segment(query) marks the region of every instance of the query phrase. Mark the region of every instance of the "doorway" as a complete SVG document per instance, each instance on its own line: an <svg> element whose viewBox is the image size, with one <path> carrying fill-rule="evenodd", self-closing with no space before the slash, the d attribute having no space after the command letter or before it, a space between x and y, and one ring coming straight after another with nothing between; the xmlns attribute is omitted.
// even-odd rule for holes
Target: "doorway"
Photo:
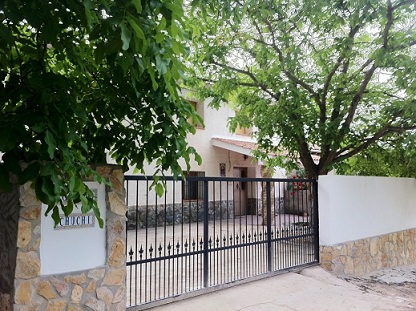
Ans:
<svg viewBox="0 0 416 311"><path fill-rule="evenodd" d="M235 216L238 216L247 215L247 182L245 181L240 181L240 180L234 182L234 187L233 191L235 208ZM241 168L235 167L233 170L233 177L238 178L246 178L247 176L247 168Z"/></svg>

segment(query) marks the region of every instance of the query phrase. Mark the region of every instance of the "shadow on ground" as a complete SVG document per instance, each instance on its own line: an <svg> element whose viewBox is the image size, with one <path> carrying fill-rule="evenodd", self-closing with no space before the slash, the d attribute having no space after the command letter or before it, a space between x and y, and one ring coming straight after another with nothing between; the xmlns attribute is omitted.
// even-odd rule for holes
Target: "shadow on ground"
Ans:
<svg viewBox="0 0 416 311"><path fill-rule="evenodd" d="M389 297L395 301L407 306L409 310L416 309L416 265L409 265L411 266L406 266L384 269L370 273L358 278L352 278L350 277L344 278L347 282L351 283L359 287L362 292L369 293L374 293L379 294L385 297Z"/></svg>

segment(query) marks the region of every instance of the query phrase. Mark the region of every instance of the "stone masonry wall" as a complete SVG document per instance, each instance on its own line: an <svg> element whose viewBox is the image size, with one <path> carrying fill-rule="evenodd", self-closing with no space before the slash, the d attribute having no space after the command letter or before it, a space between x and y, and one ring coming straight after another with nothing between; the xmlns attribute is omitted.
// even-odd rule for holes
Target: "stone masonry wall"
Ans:
<svg viewBox="0 0 416 311"><path fill-rule="evenodd" d="M204 217L204 201L194 201L188 202L181 203L162 204L157 205L128 206L128 229L162 226L175 224L190 223L203 221ZM234 218L233 201L210 201L208 208L208 216L209 220L217 219L227 219Z"/></svg>
<svg viewBox="0 0 416 311"><path fill-rule="evenodd" d="M34 190L27 184L21 187L20 202L21 207L18 228L17 255L15 279L14 311L43 310L49 311L114 310L125 310L126 303L125 292L125 279L126 275L125 256L125 219L126 207L124 203L124 178L122 170L117 166L101 166L96 168L99 173L108 180L112 182L113 188L106 187L106 195L107 213L105 225L107 240L107 257L106 264L91 270L79 271L65 274L40 276L40 249L41 203L36 200Z"/></svg>
<svg viewBox="0 0 416 311"><path fill-rule="evenodd" d="M320 251L320 261L323 268L338 276L360 276L379 269L412 264L416 264L416 228L392 233L380 236L363 239L331 246L321 246Z"/></svg>

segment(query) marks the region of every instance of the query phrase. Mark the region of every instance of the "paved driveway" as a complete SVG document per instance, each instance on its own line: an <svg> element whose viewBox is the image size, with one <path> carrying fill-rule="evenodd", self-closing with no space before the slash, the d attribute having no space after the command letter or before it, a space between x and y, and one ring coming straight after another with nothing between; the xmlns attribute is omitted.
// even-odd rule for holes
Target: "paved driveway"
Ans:
<svg viewBox="0 0 416 311"><path fill-rule="evenodd" d="M416 292L412 292L391 290L395 288L400 289L406 284L412 288L412 284L416 286L416 265L408 267L404 272L400 269L379 271L379 275L394 275L401 273L409 278L395 280L389 284L379 277L378 281L372 275L359 279L344 280L335 277L319 267L307 268L298 273L292 272L229 288L150 309L154 311L215 311L300 311L349 311L353 310L362 311L393 311L416 310ZM369 287L364 284L377 283L384 286L384 291L380 291L380 287ZM395 279L391 276L389 280ZM414 281L411 275L415 276Z"/></svg>

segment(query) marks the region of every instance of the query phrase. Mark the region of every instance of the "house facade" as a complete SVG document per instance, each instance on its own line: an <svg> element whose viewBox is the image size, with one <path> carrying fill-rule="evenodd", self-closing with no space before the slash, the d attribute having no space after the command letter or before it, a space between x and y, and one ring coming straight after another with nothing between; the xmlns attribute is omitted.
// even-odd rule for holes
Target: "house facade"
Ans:
<svg viewBox="0 0 416 311"><path fill-rule="evenodd" d="M277 168L272 176L264 176L263 172L264 164L253 157L252 153L256 148L256 141L251 137L252 129L242 128L238 128L235 133L231 133L228 127L229 120L235 116L235 111L228 105L222 105L218 110L210 106L210 100L208 99L202 102L189 97L185 91L183 96L189 100L203 120L204 124L195 124L196 134L188 136L187 140L190 146L194 147L203 160L200 166L196 161L192 160L190 164L190 170L186 172L186 167L185 162L180 163L185 176L210 177L241 177L252 178L269 177L282 178L286 176L286 170ZM237 214L244 215L255 211L248 211L248 207L244 204L250 196L254 196L250 192L255 190L245 189L244 184L236 182L232 186L233 189L224 189L224 191L233 192L233 198L242 198L240 206L236 211ZM197 200L202 198L199 184L186 183L185 189L180 186L176 187L175 197L174 201L181 202L184 200ZM155 170L153 164L148 164L144 166L145 175L152 176ZM148 205L154 203L151 196L146 198ZM133 175L133 168L125 174ZM133 198L136 192L132 189L130 192ZM257 193L261 189L255 189ZM140 206L145 202L139 202Z"/></svg>
<svg viewBox="0 0 416 311"><path fill-rule="evenodd" d="M203 160L201 165L192 160L189 174L195 176L220 177L247 177L252 178L259 177L263 177L262 170L263 163L253 158L252 151L256 149L256 144L255 140L251 138L252 129L238 128L235 133L231 133L228 127L228 123L231 118L235 117L235 111L226 104L217 109L210 107L210 99L201 102L189 97L184 92L184 97L188 99L202 118L204 122L204 126L201 124L195 124L196 132L194 135L189 135L187 139L189 145L194 147ZM154 171L153 164L145 165L145 175L152 175ZM272 177L286 177L286 172L282 169L277 169ZM183 170L186 171L186 164L182 163ZM133 174L132 168L127 174Z"/></svg>

